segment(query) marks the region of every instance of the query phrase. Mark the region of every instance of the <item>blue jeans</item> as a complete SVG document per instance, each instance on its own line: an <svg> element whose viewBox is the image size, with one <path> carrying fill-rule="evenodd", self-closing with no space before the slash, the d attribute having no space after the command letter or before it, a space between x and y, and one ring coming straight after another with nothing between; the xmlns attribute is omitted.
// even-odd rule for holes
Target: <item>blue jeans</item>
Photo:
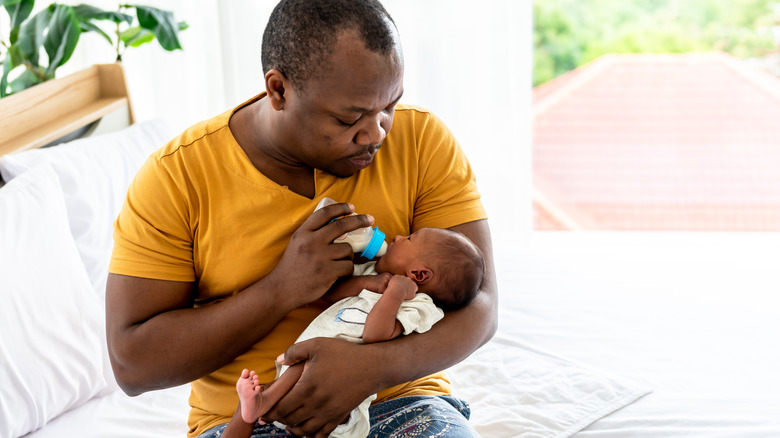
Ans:
<svg viewBox="0 0 780 438"><path fill-rule="evenodd" d="M440 437L467 438L480 437L469 424L470 408L466 402L451 396L410 396L387 401L373 405L369 410L371 428L368 436L372 438L425 438ZM251 438L289 438L285 431L270 424L262 426L257 425L253 431ZM200 438L219 438L227 424L223 424L210 429L202 434Z"/></svg>

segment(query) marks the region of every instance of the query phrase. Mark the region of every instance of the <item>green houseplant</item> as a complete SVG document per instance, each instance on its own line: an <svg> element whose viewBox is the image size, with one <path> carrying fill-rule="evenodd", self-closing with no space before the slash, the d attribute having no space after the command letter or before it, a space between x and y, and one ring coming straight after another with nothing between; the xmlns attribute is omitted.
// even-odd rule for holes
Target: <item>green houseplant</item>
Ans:
<svg viewBox="0 0 780 438"><path fill-rule="evenodd" d="M147 6L123 4L115 11L108 11L86 4L75 6L54 3L32 16L34 0L0 0L10 19L10 28L7 33L0 30L0 98L54 78L57 69L68 61L76 48L81 34L85 32L96 32L116 50L117 61L121 61L122 55L128 47L137 47L156 39L163 48L169 51L181 49L177 32L188 28L185 22L176 22L171 12ZM105 31L99 24L111 26L111 30ZM14 69L18 72L12 80L9 76ZM130 13L135 12L135 19Z"/></svg>

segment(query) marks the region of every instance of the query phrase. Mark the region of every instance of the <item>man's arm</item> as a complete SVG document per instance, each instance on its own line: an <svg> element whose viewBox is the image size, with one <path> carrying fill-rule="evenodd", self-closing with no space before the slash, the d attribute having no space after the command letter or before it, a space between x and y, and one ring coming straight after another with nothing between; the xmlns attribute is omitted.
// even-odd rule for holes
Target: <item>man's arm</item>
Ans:
<svg viewBox="0 0 780 438"><path fill-rule="evenodd" d="M320 298L337 278L352 273L351 248L346 244L332 244L334 239L345 232L372 224L367 215L355 215L330 223L332 218L351 214L354 208L346 204L335 204L313 213L294 234L278 265L270 274L235 295L215 304L198 308L193 307L196 292L194 283L154 280L113 274L109 276L106 293L107 335L109 354L117 381L126 393L132 395L186 383L208 374L230 362L265 336L290 311Z"/></svg>
<svg viewBox="0 0 780 438"><path fill-rule="evenodd" d="M223 366L248 349L276 325L286 311L292 310L295 304L273 301L280 291L258 282L235 296L214 305L196 309L192 308L195 291L193 283L173 282L110 274L107 284L107 330L111 363L119 385L129 395L137 395L150 390L160 389L186 383L199 378Z"/></svg>
<svg viewBox="0 0 780 438"><path fill-rule="evenodd" d="M338 425L338 420L366 397L385 388L438 372L458 363L491 339L497 328L497 315L498 295L489 226L485 219L451 227L456 231L463 233L477 245L484 254L486 271L481 291L469 305L457 311L450 312L427 333L402 336L391 341L373 344L357 345L339 340L320 338L293 345L285 354L284 363L291 364L304 360L308 361L303 375L295 387L262 419L279 421L288 425L288 431L300 436L324 437ZM425 360L408 360L417 357Z"/></svg>

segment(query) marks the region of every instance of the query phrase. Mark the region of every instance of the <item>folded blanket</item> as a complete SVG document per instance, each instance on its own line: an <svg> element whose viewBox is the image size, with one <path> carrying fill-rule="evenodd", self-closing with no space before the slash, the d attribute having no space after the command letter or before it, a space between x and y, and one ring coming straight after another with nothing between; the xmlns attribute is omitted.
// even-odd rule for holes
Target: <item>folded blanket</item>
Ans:
<svg viewBox="0 0 780 438"><path fill-rule="evenodd" d="M494 438L504 437L521 438L566 438L597 420L633 402L652 391L647 384L622 377L608 374L559 358L499 334L493 340L475 353L468 360L447 371L453 383L453 394L468 401L471 405L471 423L482 436Z"/></svg>

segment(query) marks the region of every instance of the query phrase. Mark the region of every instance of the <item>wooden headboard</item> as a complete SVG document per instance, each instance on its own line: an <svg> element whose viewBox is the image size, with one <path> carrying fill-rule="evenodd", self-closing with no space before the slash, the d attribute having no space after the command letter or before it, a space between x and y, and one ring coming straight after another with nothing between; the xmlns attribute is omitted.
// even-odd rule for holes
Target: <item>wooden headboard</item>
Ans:
<svg viewBox="0 0 780 438"><path fill-rule="evenodd" d="M121 64L112 64L96 65L65 77L45 82L0 100L0 156L13 152L45 146L71 139L74 135L79 137L109 131L113 131L130 125L135 121Z"/></svg>

